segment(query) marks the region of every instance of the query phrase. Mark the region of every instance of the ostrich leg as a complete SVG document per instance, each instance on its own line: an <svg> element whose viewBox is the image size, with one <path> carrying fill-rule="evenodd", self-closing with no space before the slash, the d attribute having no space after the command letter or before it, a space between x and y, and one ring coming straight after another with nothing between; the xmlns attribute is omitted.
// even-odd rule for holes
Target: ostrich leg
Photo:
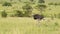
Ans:
<svg viewBox="0 0 60 34"><path fill-rule="evenodd" d="M39 18L37 21L38 22L37 25L40 26L40 22L41 22Z"/></svg>

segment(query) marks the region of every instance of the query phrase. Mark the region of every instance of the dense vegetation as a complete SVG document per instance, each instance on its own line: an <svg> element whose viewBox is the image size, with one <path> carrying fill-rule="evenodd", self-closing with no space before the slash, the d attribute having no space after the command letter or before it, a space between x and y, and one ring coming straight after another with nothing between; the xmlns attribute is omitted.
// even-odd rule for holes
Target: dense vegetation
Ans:
<svg viewBox="0 0 60 34"><path fill-rule="evenodd" d="M13 16L15 17L18 16L18 17L21 17L22 16L22 17L31 17L32 15L37 13L37 14L41 14L44 15L45 17L54 17L55 16L56 19L57 15L59 15L60 13L57 14L52 14L51 12L52 12L51 10L54 10L52 8L50 8L51 6L55 6L56 7L56 6L60 6L60 3L57 3L57 2L50 2L50 3L47 3L45 0L29 0L27 1L27 0L24 1L23 0L6 0L6 1L2 1L2 2L0 2L1 5L0 6L2 7L0 9L3 11L4 10L6 11L7 14L8 14L8 16L10 16L10 17ZM49 14L49 11L50 11L50 14ZM16 12L15 10L17 10ZM58 16L59 19L59 16ZM48 12L46 13L46 12ZM50 16L50 15L52 15ZM49 7L48 7L49 6ZM36 10L36 11L35 11ZM47 11L48 10L48 11ZM56 12L56 11L55 11ZM1 12L0 13L1 13ZM37 12L38 12L38 13ZM1 15L1 14L0 14ZM48 15L47 15L48 14Z"/></svg>

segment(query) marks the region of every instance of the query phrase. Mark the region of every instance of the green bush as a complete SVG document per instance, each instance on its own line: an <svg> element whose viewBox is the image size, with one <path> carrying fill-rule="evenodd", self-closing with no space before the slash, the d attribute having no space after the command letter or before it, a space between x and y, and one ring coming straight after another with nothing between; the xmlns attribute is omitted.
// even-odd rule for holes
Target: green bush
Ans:
<svg viewBox="0 0 60 34"><path fill-rule="evenodd" d="M45 1L43 0L38 0L38 3L45 3Z"/></svg>
<svg viewBox="0 0 60 34"><path fill-rule="evenodd" d="M4 6L12 6L12 4L8 2L5 2L1 5Z"/></svg>
<svg viewBox="0 0 60 34"><path fill-rule="evenodd" d="M22 7L24 11L24 16L26 17L30 17L32 13L32 9L33 10L31 6L32 5L27 4Z"/></svg>
<svg viewBox="0 0 60 34"><path fill-rule="evenodd" d="M1 16L3 17L7 17L7 13L4 11L2 11Z"/></svg>
<svg viewBox="0 0 60 34"><path fill-rule="evenodd" d="M15 14L11 14L8 16L12 17L15 17Z"/></svg>
<svg viewBox="0 0 60 34"><path fill-rule="evenodd" d="M25 17L30 17L30 14L29 13L31 12L25 11L24 16Z"/></svg>
<svg viewBox="0 0 60 34"><path fill-rule="evenodd" d="M15 11L15 16L18 17L23 17L23 15L22 11L16 10Z"/></svg>
<svg viewBox="0 0 60 34"><path fill-rule="evenodd" d="M48 5L54 5L54 3L48 3Z"/></svg>
<svg viewBox="0 0 60 34"><path fill-rule="evenodd" d="M44 13L47 7L46 5L41 5L39 4L34 7L36 7L39 12L40 10L40 15L41 13L42 15L43 11Z"/></svg>

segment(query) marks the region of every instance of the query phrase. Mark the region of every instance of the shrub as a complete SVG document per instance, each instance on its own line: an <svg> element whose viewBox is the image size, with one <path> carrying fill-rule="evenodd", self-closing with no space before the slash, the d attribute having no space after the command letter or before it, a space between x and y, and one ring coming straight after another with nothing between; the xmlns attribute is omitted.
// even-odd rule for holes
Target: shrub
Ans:
<svg viewBox="0 0 60 34"><path fill-rule="evenodd" d="M43 5L39 4L37 5L36 6L37 10L40 11L41 14L46 10L47 6L42 4Z"/></svg>
<svg viewBox="0 0 60 34"><path fill-rule="evenodd" d="M10 17L15 17L15 14L10 14Z"/></svg>
<svg viewBox="0 0 60 34"><path fill-rule="evenodd" d="M54 6L55 4L55 6L59 4L55 3Z"/></svg>
<svg viewBox="0 0 60 34"><path fill-rule="evenodd" d="M16 10L15 11L15 16L18 17L23 17L23 15L22 11Z"/></svg>
<svg viewBox="0 0 60 34"><path fill-rule="evenodd" d="M54 3L48 3L48 5L54 5Z"/></svg>
<svg viewBox="0 0 60 34"><path fill-rule="evenodd" d="M32 7L28 4L26 4L26 5L22 7L24 11L24 16L26 17L30 17L32 13Z"/></svg>
<svg viewBox="0 0 60 34"><path fill-rule="evenodd" d="M7 17L7 13L4 11L2 11L1 16L3 17Z"/></svg>
<svg viewBox="0 0 60 34"><path fill-rule="evenodd" d="M31 15L32 14L28 11L25 11L24 16L25 17L30 17Z"/></svg>
<svg viewBox="0 0 60 34"><path fill-rule="evenodd" d="M38 3L45 3L45 1L43 0L38 0Z"/></svg>
<svg viewBox="0 0 60 34"><path fill-rule="evenodd" d="M8 2L6 2L1 5L3 6L12 6L12 4Z"/></svg>

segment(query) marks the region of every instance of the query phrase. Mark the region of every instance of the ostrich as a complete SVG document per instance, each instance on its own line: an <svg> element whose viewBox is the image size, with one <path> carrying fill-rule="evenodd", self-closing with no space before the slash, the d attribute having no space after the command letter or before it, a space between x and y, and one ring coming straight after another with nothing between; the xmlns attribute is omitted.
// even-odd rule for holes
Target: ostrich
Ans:
<svg viewBox="0 0 60 34"><path fill-rule="evenodd" d="M42 15L37 14L33 15L34 20L41 20L45 17Z"/></svg>
<svg viewBox="0 0 60 34"><path fill-rule="evenodd" d="M42 15L37 14L33 15L34 20L38 20L38 24L40 24L40 20L41 20L45 17Z"/></svg>

